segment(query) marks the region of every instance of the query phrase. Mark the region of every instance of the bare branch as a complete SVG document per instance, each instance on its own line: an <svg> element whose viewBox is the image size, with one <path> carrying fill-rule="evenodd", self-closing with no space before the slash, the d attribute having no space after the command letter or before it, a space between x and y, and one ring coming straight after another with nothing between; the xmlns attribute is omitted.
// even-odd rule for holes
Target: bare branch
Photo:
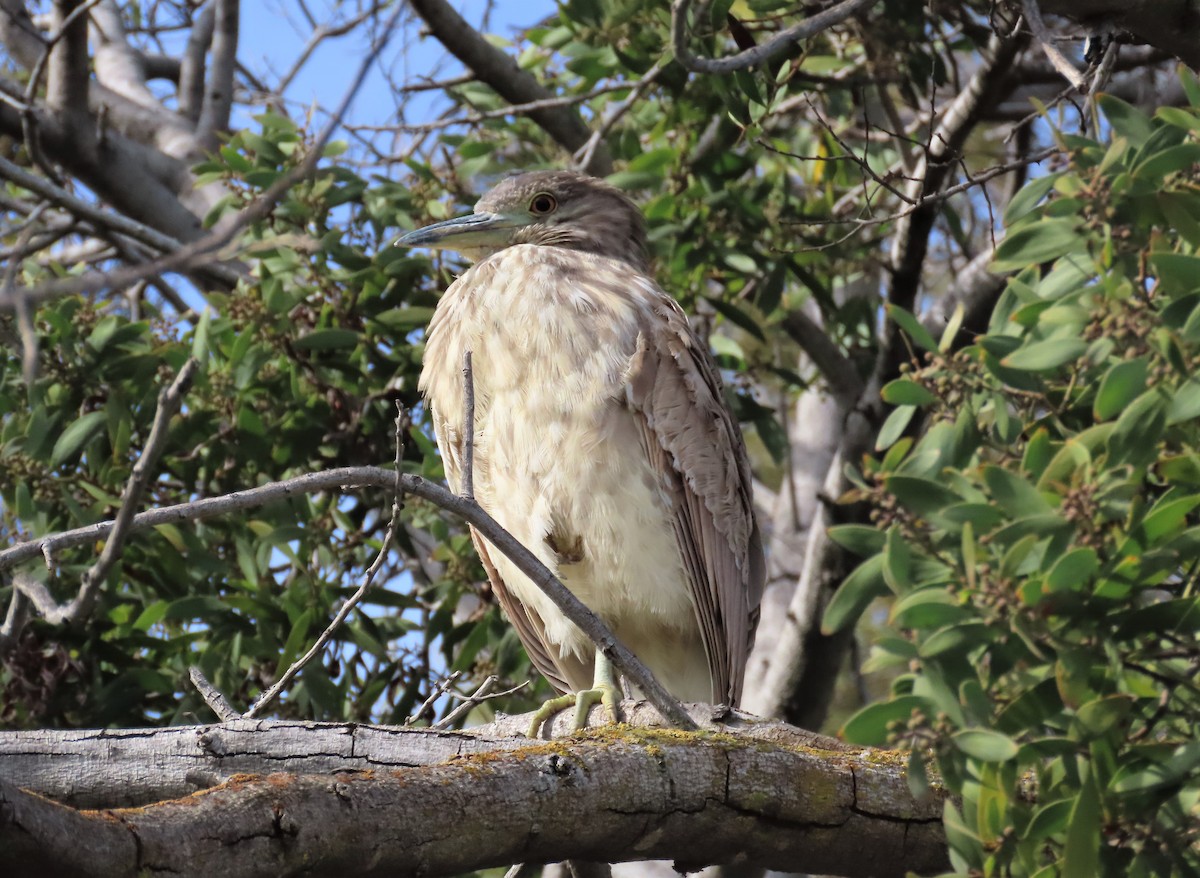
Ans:
<svg viewBox="0 0 1200 878"><path fill-rule="evenodd" d="M874 4L877 0L844 0L840 4L808 18L780 32L765 43L745 50L732 56L720 59L703 58L692 53L688 45L687 19L692 0L673 0L671 19L671 38L675 59L689 71L710 74L726 74L745 69L770 60L798 41L809 38L845 20L855 13Z"/></svg>
<svg viewBox="0 0 1200 878"><path fill-rule="evenodd" d="M126 539L133 530L136 508L164 447L169 421L178 411L199 365L195 359L189 359L171 384L160 393L154 422L149 436L123 492L117 516L108 529L106 542L99 558L83 575L78 593L68 604L58 605L44 585L28 577L17 577L14 581L15 591L23 592L49 624L76 624L89 614L98 595L100 585L121 554ZM49 560L53 549L45 543L42 550Z"/></svg>
<svg viewBox="0 0 1200 878"><path fill-rule="evenodd" d="M554 98L553 94L538 82L532 74L519 68L512 57L489 43L456 12L446 0L411 0L411 6L426 23L435 37L478 78L512 104L527 104ZM577 113L564 107L545 107L529 112L530 118L561 146L572 153L584 147L591 137L591 131ZM607 149L597 148L592 172L602 176L612 172L612 161Z"/></svg>
<svg viewBox="0 0 1200 878"><path fill-rule="evenodd" d="M215 5L215 25L212 41L212 62L207 75L203 102L197 124L197 131L200 143L205 149L214 149L218 144L218 134L227 129L233 102L234 76L236 70L239 24L239 0L211 0Z"/></svg>
<svg viewBox="0 0 1200 878"><path fill-rule="evenodd" d="M97 80L111 89L133 101L155 109L161 108L158 101L147 86L147 77L142 55L129 44L119 9L115 0L103 0L91 12L92 30L95 40L94 64Z"/></svg>
<svg viewBox="0 0 1200 878"><path fill-rule="evenodd" d="M88 0L82 3L77 0L54 0L55 31L47 41L45 51L49 54L46 101L50 108L64 114L73 126L81 126L87 115L87 100L89 77L86 12L100 0ZM32 90L37 88L37 77L31 73L30 84ZM33 95L29 93L30 103Z"/></svg>
<svg viewBox="0 0 1200 878"><path fill-rule="evenodd" d="M178 101L180 113L186 118L194 122L199 119L204 99L204 87L208 50L213 38L215 26L215 3L210 0L199 11L194 20L182 58L179 74Z"/></svg>
<svg viewBox="0 0 1200 878"><path fill-rule="evenodd" d="M188 271L208 262L231 243L242 229L267 217L283 195L298 183L313 173L331 136L337 128L379 54L389 40L404 6L397 4L372 47L363 60L342 99L300 163L281 177L241 211L224 217L210 233L146 265L124 267L108 273L93 273L75 278L56 279L25 289L22 293L31 303L63 295L92 293L137 282L170 271ZM10 302L0 301L0 308L9 306Z"/></svg>
<svg viewBox="0 0 1200 878"><path fill-rule="evenodd" d="M1035 39L1039 44L1048 61L1077 91L1087 92L1087 81L1082 74L1062 53L1057 47L1043 20L1037 0L1024 0L1023 5L1025 16Z"/></svg>
<svg viewBox="0 0 1200 878"><path fill-rule="evenodd" d="M198 667L193 666L189 668L189 679L201 695L205 702L209 706L222 722L236 721L240 718L238 713L220 691L210 683Z"/></svg>
<svg viewBox="0 0 1200 878"><path fill-rule="evenodd" d="M714 734L690 736L649 728L600 738L566 738L552 745L493 734L326 724L256 722L222 726L39 733L40 738L9 732L13 749L52 751L59 788L68 783L79 793L82 770L63 770L63 762L82 768L131 750L141 754L135 763L123 758L129 783L145 791L147 770L168 762L178 775L175 800L161 789L139 810L79 810L19 789L36 786L6 758L0 790L0 842L20 875L93 874L97 861L110 873L149 871L232 876L262 874L265 861L275 873L343 876L348 874L451 875L521 860L539 864L572 856L594 860L666 857L697 865L729 859L779 869L886 878L935 873L947 867L940 794L918 802L907 789L902 757L881 751L826 750L796 730L765 723L783 738L755 734L757 723L705 724ZM446 832L448 815L475 832ZM632 716L646 714L628 701Z"/></svg>
<svg viewBox="0 0 1200 878"><path fill-rule="evenodd" d="M19 186L52 202L100 228L120 233L149 246L162 253L176 253L186 246L179 241L154 229L119 214L103 210L0 156L0 176ZM199 275L209 277L229 286L235 285L244 275L232 267L215 262L194 269ZM0 298L0 308L10 303L11 297L7 294Z"/></svg>
<svg viewBox="0 0 1200 878"><path fill-rule="evenodd" d="M780 325L805 352L820 372L830 390L844 407L849 407L862 393L863 383L854 366L830 338L823 328L801 309L797 308L786 312Z"/></svg>

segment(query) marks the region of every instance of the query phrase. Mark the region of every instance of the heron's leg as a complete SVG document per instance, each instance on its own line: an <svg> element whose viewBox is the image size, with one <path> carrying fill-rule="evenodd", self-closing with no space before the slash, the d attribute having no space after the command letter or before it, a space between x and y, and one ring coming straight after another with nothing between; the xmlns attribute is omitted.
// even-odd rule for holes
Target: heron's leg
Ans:
<svg viewBox="0 0 1200 878"><path fill-rule="evenodd" d="M543 724L556 714L574 705L576 709L575 720L575 729L586 728L588 713L591 707L598 702L603 704L611 722L619 722L619 704L621 692L615 681L612 665L606 656L597 650L594 665L593 687L546 700L533 717L527 735L531 738L537 738Z"/></svg>

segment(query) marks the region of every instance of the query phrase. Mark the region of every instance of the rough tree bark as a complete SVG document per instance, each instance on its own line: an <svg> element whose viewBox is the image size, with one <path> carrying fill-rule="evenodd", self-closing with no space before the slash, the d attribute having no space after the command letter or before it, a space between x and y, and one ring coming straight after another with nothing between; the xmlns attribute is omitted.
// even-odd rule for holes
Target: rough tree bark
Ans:
<svg viewBox="0 0 1200 878"><path fill-rule="evenodd" d="M613 862L665 857L692 868L716 862L854 876L923 874L946 867L940 797L914 802L904 779L904 759L888 752L857 749L783 725L753 721L743 715L715 724L700 705L693 713L707 728L692 734L646 726L658 717L645 705L629 702L624 709L638 727L605 727L553 741L530 741L517 733L529 717L511 717L468 733L332 724L244 721L221 725L140 730L48 731L0 733L0 843L10 877L56 874L111 876L159 871L204 876L392 874L446 875L516 862L551 862L570 857Z"/></svg>

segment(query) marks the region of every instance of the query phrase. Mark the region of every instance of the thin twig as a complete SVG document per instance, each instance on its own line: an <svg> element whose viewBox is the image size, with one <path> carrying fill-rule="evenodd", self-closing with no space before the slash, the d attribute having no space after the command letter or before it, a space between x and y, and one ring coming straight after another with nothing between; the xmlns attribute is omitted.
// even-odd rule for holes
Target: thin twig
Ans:
<svg viewBox="0 0 1200 878"><path fill-rule="evenodd" d="M1054 44L1053 39L1043 20L1037 0L1024 0L1023 5L1025 16L1035 39L1037 40L1050 64L1080 92L1086 92L1088 87L1087 82L1083 75L1062 53Z"/></svg>
<svg viewBox="0 0 1200 878"><path fill-rule="evenodd" d="M405 414L403 407L397 401L397 414L395 420L395 469L393 479L393 501L390 520L381 545L375 559L365 572L362 584L343 604L330 623L306 653L294 662L273 685L256 699L242 716L246 719L254 718L281 693L296 675L324 648L352 611L365 596L386 559L400 521L400 515L403 505L402 457Z"/></svg>
<svg viewBox="0 0 1200 878"><path fill-rule="evenodd" d="M238 713L223 694L209 681L197 666L189 666L189 678L208 706L217 716L221 722L230 722L240 718Z"/></svg>
<svg viewBox="0 0 1200 878"><path fill-rule="evenodd" d="M37 227L37 221L49 205L47 201L38 204L30 214L18 238L16 247L17 253L11 257L4 273L2 292L4 298L13 297L16 320L22 346L22 372L25 383L31 387L36 376L38 355L38 340L29 304L25 297L18 294L14 295L14 282L22 260L18 254L26 249Z"/></svg>
<svg viewBox="0 0 1200 878"><path fill-rule="evenodd" d="M639 80L625 98L607 110L600 124L583 147L576 151L573 158L575 167L590 174L594 171L592 167L597 150L612 128L634 105L644 92L661 74L666 65L665 60L659 60Z"/></svg>
<svg viewBox="0 0 1200 878"><path fill-rule="evenodd" d="M490 700L505 697L515 693L526 687L528 683L524 682L505 690L498 692L491 692L492 688L498 680L497 676L490 674L476 690L442 719L430 726L431 730L440 730L449 728L462 717L480 704Z"/></svg>
<svg viewBox="0 0 1200 878"><path fill-rule="evenodd" d="M440 681L431 689L430 693L420 706L405 719L404 725L408 726L420 720L438 699L449 692L451 687L461 675L462 671L455 671Z"/></svg>
<svg viewBox="0 0 1200 878"><path fill-rule="evenodd" d="M474 483L475 399L472 365L472 350L466 350L463 355L464 403L464 435L463 439L464 455L461 495L466 499L474 501Z"/></svg>

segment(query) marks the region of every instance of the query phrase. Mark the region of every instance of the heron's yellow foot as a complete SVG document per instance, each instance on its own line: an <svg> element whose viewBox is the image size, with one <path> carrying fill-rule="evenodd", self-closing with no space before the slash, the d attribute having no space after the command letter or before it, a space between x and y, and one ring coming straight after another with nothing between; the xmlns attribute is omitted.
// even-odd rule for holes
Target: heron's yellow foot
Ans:
<svg viewBox="0 0 1200 878"><path fill-rule="evenodd" d="M586 727L588 714L591 707L597 703L602 703L611 722L619 722L619 704L622 693L613 678L611 664L601 653L596 658L593 684L592 688L570 693L547 700L533 716L527 735L530 738L538 738L543 724L556 714L574 705L576 709L574 727L577 731Z"/></svg>

